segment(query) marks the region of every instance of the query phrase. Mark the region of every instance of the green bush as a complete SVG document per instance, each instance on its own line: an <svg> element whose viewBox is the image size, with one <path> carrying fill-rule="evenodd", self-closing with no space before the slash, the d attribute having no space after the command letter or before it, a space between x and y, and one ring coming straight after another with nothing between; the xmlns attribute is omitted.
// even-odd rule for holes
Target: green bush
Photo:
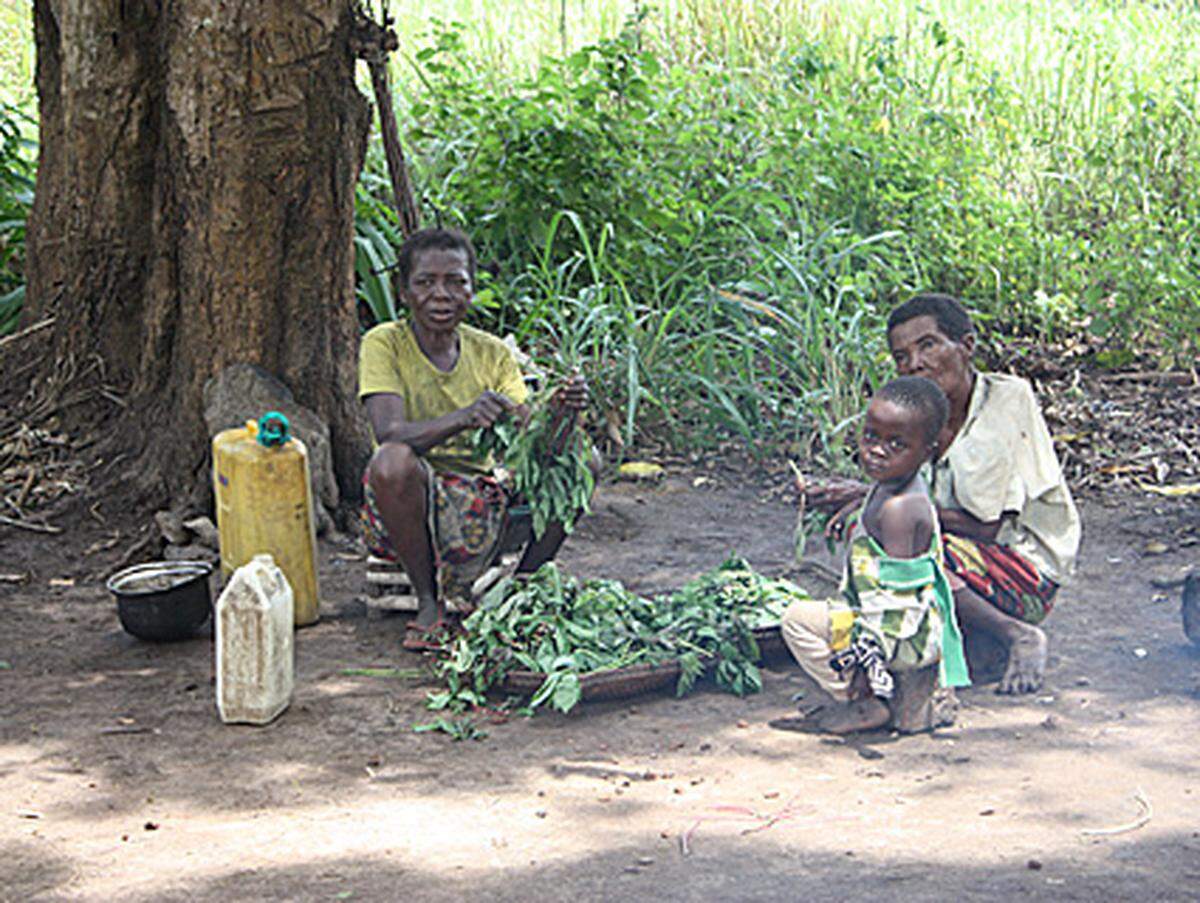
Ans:
<svg viewBox="0 0 1200 903"><path fill-rule="evenodd" d="M620 33L561 57L546 57L533 74L506 74L469 51L462 27L438 24L415 56L418 101L399 111L427 219L463 227L499 275L488 287L482 325L515 337L552 367L578 363L588 371L606 427L628 444L648 435L669 436L678 444L710 445L732 434L756 448L787 443L840 467L848 429L870 387L889 372L880 327L892 303L920 289L960 294L998 341L1021 332L1049 341L1085 326L1112 352L1132 348L1167 366L1195 361L1200 324L1197 82L1186 65L1167 62L1150 77L1120 79L1107 53L1128 27L1100 17L1056 25L1062 59L1042 60L1032 40L1019 69L999 70L966 22L920 13L905 34L796 29L722 55L659 33L653 19L633 18ZM390 220L368 184L359 213L383 244ZM381 246L371 267L386 263Z"/></svg>
<svg viewBox="0 0 1200 903"><path fill-rule="evenodd" d="M0 336L15 330L25 296L24 257L26 219L33 202L34 169L29 160L32 143L22 137L21 127L26 118L14 108L0 103Z"/></svg>

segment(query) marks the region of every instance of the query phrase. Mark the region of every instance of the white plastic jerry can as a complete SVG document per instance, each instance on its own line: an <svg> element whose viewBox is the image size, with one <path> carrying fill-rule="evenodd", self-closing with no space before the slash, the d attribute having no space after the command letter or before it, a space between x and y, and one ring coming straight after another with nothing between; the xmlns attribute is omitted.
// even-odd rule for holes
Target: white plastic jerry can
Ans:
<svg viewBox="0 0 1200 903"><path fill-rule="evenodd" d="M216 612L216 693L218 710L223 723L267 724L289 706L293 689L294 649L294 600L292 588L270 555L257 555L235 571L218 600Z"/></svg>

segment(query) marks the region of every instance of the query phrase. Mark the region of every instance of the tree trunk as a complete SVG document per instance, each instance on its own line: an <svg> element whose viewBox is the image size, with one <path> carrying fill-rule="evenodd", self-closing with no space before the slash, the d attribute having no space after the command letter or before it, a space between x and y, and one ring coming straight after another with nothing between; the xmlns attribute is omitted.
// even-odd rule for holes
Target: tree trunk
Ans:
<svg viewBox="0 0 1200 903"><path fill-rule="evenodd" d="M28 231L28 319L55 314L53 353L42 368L41 380L60 389L86 370L118 390L124 404L115 410L74 408L66 413L68 425L103 430L105 443L121 448L136 467L138 493L148 501L189 491L204 477L208 440L201 415L204 382L231 362L252 362L277 375L329 424L339 482L352 493L368 443L354 390L357 339L352 252L354 188L365 150L370 108L354 85L351 0L34 0L42 147L36 196Z"/></svg>

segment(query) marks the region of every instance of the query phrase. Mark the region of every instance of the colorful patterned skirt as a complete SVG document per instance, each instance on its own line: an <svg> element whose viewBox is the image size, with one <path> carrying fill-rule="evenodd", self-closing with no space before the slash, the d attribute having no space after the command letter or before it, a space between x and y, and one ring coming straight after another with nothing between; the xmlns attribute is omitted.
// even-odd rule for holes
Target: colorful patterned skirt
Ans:
<svg viewBox="0 0 1200 903"><path fill-rule="evenodd" d="M1041 574L1033 564L1010 548L1002 545L969 539L946 533L943 538L945 568L952 585L962 584L1005 614L1031 624L1039 624L1051 611L1058 584Z"/></svg>
<svg viewBox="0 0 1200 903"><path fill-rule="evenodd" d="M493 561L506 525L509 496L504 487L491 476L436 471L422 459L429 489L427 500L427 522L442 596L469 599L471 585ZM364 540L371 554L390 561L397 561L398 557L384 526L373 489L364 473L363 482L364 502L360 515Z"/></svg>

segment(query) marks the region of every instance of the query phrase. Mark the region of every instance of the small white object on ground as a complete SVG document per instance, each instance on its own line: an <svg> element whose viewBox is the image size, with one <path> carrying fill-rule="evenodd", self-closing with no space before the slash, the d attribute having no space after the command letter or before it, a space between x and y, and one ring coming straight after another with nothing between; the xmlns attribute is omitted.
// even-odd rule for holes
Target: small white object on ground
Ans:
<svg viewBox="0 0 1200 903"><path fill-rule="evenodd" d="M1133 796L1141 811L1139 815L1134 821L1111 828L1091 829L1085 829L1080 832L1085 837L1102 837L1118 835L1140 829L1151 821L1153 813L1149 798L1140 788Z"/></svg>

